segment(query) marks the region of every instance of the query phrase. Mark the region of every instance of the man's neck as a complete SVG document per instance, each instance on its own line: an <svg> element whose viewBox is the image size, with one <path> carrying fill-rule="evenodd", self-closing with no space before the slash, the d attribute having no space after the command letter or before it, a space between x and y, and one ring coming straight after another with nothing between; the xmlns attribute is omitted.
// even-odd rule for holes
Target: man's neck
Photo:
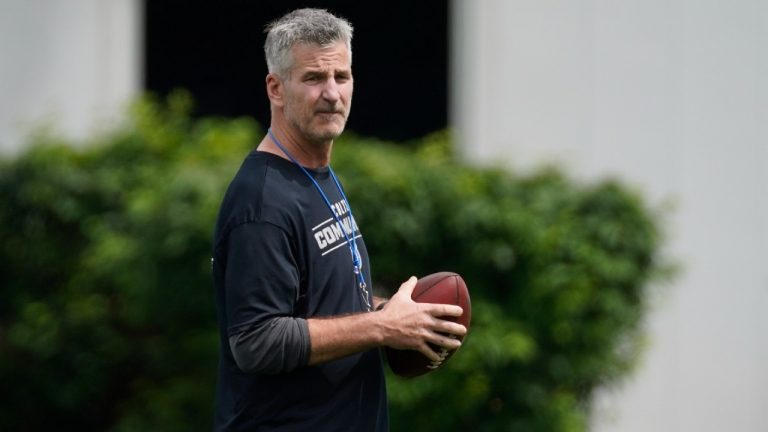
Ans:
<svg viewBox="0 0 768 432"><path fill-rule="evenodd" d="M271 128L274 139L268 134L262 139L256 150L272 153L286 159L290 159L275 141L275 139L282 145L299 164L307 168L315 169L329 165L333 141L329 141L326 143L314 143L300 138L297 134L291 133L290 128L283 128L273 123Z"/></svg>

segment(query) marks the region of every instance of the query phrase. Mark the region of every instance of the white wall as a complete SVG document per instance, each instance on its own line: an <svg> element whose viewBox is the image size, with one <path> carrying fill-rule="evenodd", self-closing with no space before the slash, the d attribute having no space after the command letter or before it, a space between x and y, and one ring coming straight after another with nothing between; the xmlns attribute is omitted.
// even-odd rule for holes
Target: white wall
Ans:
<svg viewBox="0 0 768 432"><path fill-rule="evenodd" d="M673 285L656 288L647 325L650 346L636 373L623 387L602 392L592 416L593 431L768 431L768 2L761 0L584 0L576 2L565 0L453 0L452 122L457 129L464 154L479 163L505 160L510 166L524 170L548 162L558 162L580 179L594 179L613 174L638 187L655 205L670 199L676 205L666 222L669 252L685 269Z"/></svg>
<svg viewBox="0 0 768 432"><path fill-rule="evenodd" d="M5 153L17 150L30 130L43 124L71 138L82 139L94 131L107 129L123 110L125 104L140 88L142 64L140 52L141 34L141 1L135 0L0 0L0 152Z"/></svg>

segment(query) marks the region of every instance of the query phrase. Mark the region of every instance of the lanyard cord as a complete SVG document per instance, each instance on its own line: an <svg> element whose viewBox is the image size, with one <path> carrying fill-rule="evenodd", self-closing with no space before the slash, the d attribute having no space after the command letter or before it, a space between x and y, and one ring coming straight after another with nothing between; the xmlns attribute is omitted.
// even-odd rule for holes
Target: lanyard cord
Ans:
<svg viewBox="0 0 768 432"><path fill-rule="evenodd" d="M349 221L350 233L348 234L336 212L334 211L331 203L327 196L314 178L288 151L275 136L270 127L267 132L272 140L295 165L299 167L312 182L331 212L347 242L352 256L353 270L358 280L358 285L361 291L361 295L369 312L371 311L371 305L365 279L363 274L361 258L356 242L354 234L354 220L351 207L341 186L332 168L328 166L329 172L341 195L349 212Z"/></svg>

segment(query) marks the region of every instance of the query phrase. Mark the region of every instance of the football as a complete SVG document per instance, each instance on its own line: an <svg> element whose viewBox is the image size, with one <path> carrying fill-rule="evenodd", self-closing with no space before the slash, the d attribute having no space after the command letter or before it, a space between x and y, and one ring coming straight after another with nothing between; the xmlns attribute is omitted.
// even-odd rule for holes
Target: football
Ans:
<svg viewBox="0 0 768 432"><path fill-rule="evenodd" d="M458 305L462 307L464 313L459 317L445 317L444 319L460 323L469 330L471 315L471 307L470 298L466 284L460 275L450 272L439 272L424 277L418 280L412 294L412 299L417 302L424 303L434 303ZM441 361L433 362L421 353L414 350L399 350L389 347L385 349L387 360L391 369L396 375L406 377L415 377L439 369L456 351L438 347L430 344L434 351L440 355Z"/></svg>

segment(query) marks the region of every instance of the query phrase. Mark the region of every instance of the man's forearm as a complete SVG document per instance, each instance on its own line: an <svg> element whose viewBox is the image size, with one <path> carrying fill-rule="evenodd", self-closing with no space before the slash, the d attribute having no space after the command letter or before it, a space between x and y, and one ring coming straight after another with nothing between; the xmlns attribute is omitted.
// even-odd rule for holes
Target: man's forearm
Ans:
<svg viewBox="0 0 768 432"><path fill-rule="evenodd" d="M377 318L378 312L363 313L339 317L327 318L311 318L307 320L309 331L311 347L309 361L310 365L321 363L333 360L376 347L381 346L383 342L383 336Z"/></svg>
<svg viewBox="0 0 768 432"><path fill-rule="evenodd" d="M444 319L448 317L458 317L463 313L462 309L455 305L416 303L410 298L418 280L413 277L401 285L396 294L390 299L374 298L374 307L385 306L379 310L347 316L308 319L307 323L310 340L309 364L312 365L333 360L377 347L388 346L398 349L408 349L417 350L433 361L439 360L440 356L433 350L432 346L454 349L460 348L460 341L451 335L463 336L466 332L466 328L460 324Z"/></svg>

